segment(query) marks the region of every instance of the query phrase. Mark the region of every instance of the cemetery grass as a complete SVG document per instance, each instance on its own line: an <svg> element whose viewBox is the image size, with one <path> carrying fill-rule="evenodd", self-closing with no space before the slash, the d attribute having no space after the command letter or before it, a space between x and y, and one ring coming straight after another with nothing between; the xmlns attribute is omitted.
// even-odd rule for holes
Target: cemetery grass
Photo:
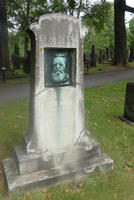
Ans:
<svg viewBox="0 0 134 200"><path fill-rule="evenodd" d="M29 76L24 76L26 77L22 77L14 78L6 80L6 81L4 84L2 80L0 80L0 87L13 85L20 84L24 84L29 83Z"/></svg>
<svg viewBox="0 0 134 200"><path fill-rule="evenodd" d="M4 84L2 79L0 79L0 87L5 86L20 84L30 83L29 82L29 80L30 78L28 74L24 73L22 68L20 69L13 69L13 66L11 66L11 74L10 78L6 78L6 80Z"/></svg>
<svg viewBox="0 0 134 200"><path fill-rule="evenodd" d="M84 67L84 73L92 74L105 72L120 71L134 68L134 62L129 62L127 66L126 67L118 66L113 66L112 63L105 63L101 64L97 63L96 67L89 67L88 71L86 67Z"/></svg>
<svg viewBox="0 0 134 200"><path fill-rule="evenodd" d="M114 160L114 169L105 173L97 171L89 175L87 178L80 181L73 181L70 183L58 185L54 187L47 188L26 192L20 195L12 195L9 200L23 200L21 199L30 200L74 200L134 200L134 126L121 122L118 117L123 114L126 83L126 80L118 83L94 88L86 89L85 92L85 120L87 129L91 132L93 137L99 142L102 150ZM0 160L10 156L14 146L21 144L28 125L28 101L20 102L6 106L0 106ZM5 188L1 167L0 168L0 199L8 199L6 187Z"/></svg>

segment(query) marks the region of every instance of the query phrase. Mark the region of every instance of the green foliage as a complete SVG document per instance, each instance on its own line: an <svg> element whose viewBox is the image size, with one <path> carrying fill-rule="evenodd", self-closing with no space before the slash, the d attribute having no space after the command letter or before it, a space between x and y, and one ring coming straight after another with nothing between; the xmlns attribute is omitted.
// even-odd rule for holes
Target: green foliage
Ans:
<svg viewBox="0 0 134 200"><path fill-rule="evenodd" d="M14 53L14 44L15 46L16 42L19 48L19 52L21 58L22 57L24 56L24 33L20 31L16 32L13 32L9 34L9 40L10 54L13 55Z"/></svg>
<svg viewBox="0 0 134 200"><path fill-rule="evenodd" d="M83 18L83 22L88 28L88 33L85 38L84 45L84 50L85 52L89 52L91 49L92 44L94 44L96 48L96 52L99 52L99 49L101 49L105 50L106 47L110 48L111 52L113 50L114 46L114 16L113 7L112 5L108 3L108 5L106 2L106 7L104 6L104 2L102 6L101 6L100 2L98 5L97 3L97 8L96 10L96 5L93 5L91 10L91 14L90 13L84 16ZM102 17L100 16L101 14L102 11ZM106 9L107 7L107 11L106 13ZM92 10L93 8L93 12ZM91 16L91 19L90 17Z"/></svg>
<svg viewBox="0 0 134 200"><path fill-rule="evenodd" d="M134 48L134 17L130 20L129 24L128 33L128 45L130 48Z"/></svg>
<svg viewBox="0 0 134 200"><path fill-rule="evenodd" d="M66 12L66 10L64 2L61 0L53 0L53 3L52 1L50 8L49 6L50 11L55 13L62 12L62 13Z"/></svg>
<svg viewBox="0 0 134 200"><path fill-rule="evenodd" d="M73 15L74 12L76 8L77 4L75 0L69 0L68 2L68 6L67 6L70 14Z"/></svg>
<svg viewBox="0 0 134 200"><path fill-rule="evenodd" d="M43 14L48 13L48 5L46 0L40 0L36 1L32 0L21 0L17 1L13 0L7 0L7 4L9 20L13 27L16 28L18 27L19 28L24 31L28 25L29 25L33 22L36 21L39 16Z"/></svg>
<svg viewBox="0 0 134 200"><path fill-rule="evenodd" d="M21 57L25 57L27 49L26 49L28 45L26 45L27 41L24 40L25 34L25 30L30 23L37 21L40 15L48 13L60 12L65 13L79 17L84 14L83 21L84 25L88 26L89 31L85 39L84 51L89 52L89 51L94 43L95 47L98 52L100 48L104 49L107 47L113 48L113 11L111 11L111 4L105 1L101 1L91 5L91 1L73 0L66 1L64 0L49 0L51 1L43 0L36 1L32 0L21 0L17 1L13 0L7 0L8 4L8 19L10 27L11 27L17 30L18 29L17 33L13 34L13 30L10 34L10 50L13 55L13 49L15 42L15 37L19 44Z"/></svg>
<svg viewBox="0 0 134 200"><path fill-rule="evenodd" d="M95 27L95 30L99 32L100 31L104 28L105 23L109 21L108 20L111 14L111 5L110 3L105 1L100 1L102 2L95 3L94 5L90 5L90 7L88 7L86 13L83 18L84 23L86 26L93 27L91 26Z"/></svg>
<svg viewBox="0 0 134 200"><path fill-rule="evenodd" d="M74 10L77 14L77 16L79 16L78 14L82 11L84 10L84 4L81 0L79 1L71 0L67 1L61 0L49 0L51 1L44 0L40 0L36 1L32 0L18 0L20 1L12 0L7 0L8 16L8 23L10 27L14 28L18 27L20 29L24 31L26 27L36 20L38 20L38 17L44 14L55 12L70 13L68 14L74 15Z"/></svg>
<svg viewBox="0 0 134 200"><path fill-rule="evenodd" d="M19 47L17 43L15 43L14 52L15 55L20 55L19 52Z"/></svg>
<svg viewBox="0 0 134 200"><path fill-rule="evenodd" d="M14 35L17 38L19 37L21 44L19 44L21 57L23 53L25 56L26 54L28 43L24 38L26 38L25 35L25 31L30 24L36 21L38 21L39 16L49 13L55 13L59 12L63 13L67 13L71 15L77 14L77 18L78 17L80 16L80 12L83 11L84 7L82 1L77 1L71 0L67 1L61 0L52 0L48 1L46 0L40 0L36 1L34 0L21 0L15 1L17 0L7 0L8 22L8 23L10 30L10 50L11 52L15 43L15 41L13 44L14 39ZM14 30L18 33L14 34Z"/></svg>

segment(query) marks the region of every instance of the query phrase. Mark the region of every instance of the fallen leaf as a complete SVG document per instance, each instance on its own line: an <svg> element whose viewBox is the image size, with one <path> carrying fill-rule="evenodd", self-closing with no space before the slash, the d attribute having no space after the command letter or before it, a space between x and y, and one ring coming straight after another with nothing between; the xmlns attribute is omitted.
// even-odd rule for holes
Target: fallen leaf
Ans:
<svg viewBox="0 0 134 200"><path fill-rule="evenodd" d="M114 148L119 149L119 147L117 146Z"/></svg>
<svg viewBox="0 0 134 200"><path fill-rule="evenodd" d="M132 169L132 168L127 166L126 164L125 167L126 171L130 172Z"/></svg>
<svg viewBox="0 0 134 200"><path fill-rule="evenodd" d="M118 197L118 196L115 192L114 194L114 198L117 199Z"/></svg>
<svg viewBox="0 0 134 200"><path fill-rule="evenodd" d="M96 123L92 124L95 126L98 126L98 124Z"/></svg>
<svg viewBox="0 0 134 200"><path fill-rule="evenodd" d="M44 187L42 190L43 193L46 193L47 191L46 187L45 189Z"/></svg>
<svg viewBox="0 0 134 200"><path fill-rule="evenodd" d="M19 115L18 114L17 118L22 119L23 117Z"/></svg>
<svg viewBox="0 0 134 200"><path fill-rule="evenodd" d="M126 165L129 167L133 167L133 162L130 160L126 162Z"/></svg>
<svg viewBox="0 0 134 200"><path fill-rule="evenodd" d="M15 124L14 127L15 129L20 127L18 126L20 125Z"/></svg>

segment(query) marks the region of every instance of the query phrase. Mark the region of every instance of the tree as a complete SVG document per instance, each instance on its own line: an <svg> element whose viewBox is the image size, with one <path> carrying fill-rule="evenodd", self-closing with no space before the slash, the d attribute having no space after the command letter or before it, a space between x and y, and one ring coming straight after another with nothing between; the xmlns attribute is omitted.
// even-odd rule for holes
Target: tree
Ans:
<svg viewBox="0 0 134 200"><path fill-rule="evenodd" d="M109 19L109 17L111 14L111 5L110 3L105 1L105 0L98 2L92 5L90 4L88 5L85 11L85 15L83 17L83 21L86 26L90 28L90 27L94 27L96 31L100 31L104 28L105 24Z"/></svg>
<svg viewBox="0 0 134 200"><path fill-rule="evenodd" d="M54 1L51 0L51 4L49 6L49 12L59 13L58 12L66 13L66 9L64 1L60 0L52 0Z"/></svg>
<svg viewBox="0 0 134 200"><path fill-rule="evenodd" d="M115 0L114 3L114 27L115 39L114 56L114 64L117 65L124 65L124 67L127 63L127 59L126 42L126 37L125 20L125 0Z"/></svg>
<svg viewBox="0 0 134 200"><path fill-rule="evenodd" d="M127 62L127 57L126 40L126 36L125 19L125 11L132 12L134 13L134 8L130 7L131 6L126 5L126 0L114 0L114 26L115 40L114 57L114 64L117 65L126 66Z"/></svg>
<svg viewBox="0 0 134 200"><path fill-rule="evenodd" d="M102 48L103 52L106 51L106 48L110 49L110 51L113 51L114 30L114 26L113 25L114 19L113 4L103 1L89 6L88 10L86 10L86 14L83 17L83 22L88 29L88 32L85 38L84 43L84 52L88 53L91 49L93 44L95 45L96 51L98 54Z"/></svg>
<svg viewBox="0 0 134 200"><path fill-rule="evenodd" d="M128 39L128 46L130 50L129 60L130 62L133 61L134 57L134 17L130 20L129 24L129 28L127 29Z"/></svg>
<svg viewBox="0 0 134 200"><path fill-rule="evenodd" d="M0 71L2 67L6 67L7 71L7 75L11 74L10 73L10 60L9 55L8 40L8 36L7 21L7 17L6 4L6 0L1 0L0 3Z"/></svg>
<svg viewBox="0 0 134 200"><path fill-rule="evenodd" d="M28 26L32 23L36 21L38 21L39 16L49 13L58 13L56 12L66 13L75 16L80 17L80 13L85 10L85 5L82 0L67 0L69 1L63 0L37 0L39 1L31 0L18 0L20 1L12 0L7 0L8 2L8 13L10 25L16 29L17 29L23 33L25 39L24 40L24 56L26 57L27 52L28 48L28 39L27 35L25 31Z"/></svg>
<svg viewBox="0 0 134 200"><path fill-rule="evenodd" d="M60 12L65 13L76 17L79 18L80 18L80 16L81 12L85 12L87 3L83 3L85 2L82 0L67 0L69 1L61 0L50 0L49 12L51 13L52 12L57 12L55 13Z"/></svg>
<svg viewBox="0 0 134 200"><path fill-rule="evenodd" d="M23 32L24 38L24 52L25 58L27 53L28 47L28 37L26 33L26 29L27 29L29 25L35 21L37 21L39 16L45 14L49 12L48 9L48 5L46 0L40 0L36 1L32 0L18 0L20 1L12 0L8 0L8 16L10 16L10 24L11 22L13 27L19 29L19 31Z"/></svg>

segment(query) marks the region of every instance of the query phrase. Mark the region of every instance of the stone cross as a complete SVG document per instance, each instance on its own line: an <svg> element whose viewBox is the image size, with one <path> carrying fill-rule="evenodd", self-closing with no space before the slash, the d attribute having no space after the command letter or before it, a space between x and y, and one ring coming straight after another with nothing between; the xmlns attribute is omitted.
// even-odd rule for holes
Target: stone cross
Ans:
<svg viewBox="0 0 134 200"><path fill-rule="evenodd" d="M86 30L78 19L68 15L62 14L48 14L40 17L38 23L33 23L30 27L29 32L32 44L31 61L31 76L30 113L29 128L24 139L24 145L14 148L14 157L6 159L3 162L9 192L15 192L22 191L26 189L41 185L48 185L56 183L59 181L69 179L78 176L84 176L92 171L97 167L103 170L113 167L113 161L103 154L101 152L98 143L93 139L91 137L85 128L84 123L84 104L83 81L83 40Z"/></svg>

